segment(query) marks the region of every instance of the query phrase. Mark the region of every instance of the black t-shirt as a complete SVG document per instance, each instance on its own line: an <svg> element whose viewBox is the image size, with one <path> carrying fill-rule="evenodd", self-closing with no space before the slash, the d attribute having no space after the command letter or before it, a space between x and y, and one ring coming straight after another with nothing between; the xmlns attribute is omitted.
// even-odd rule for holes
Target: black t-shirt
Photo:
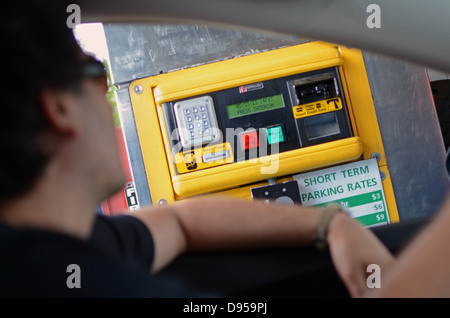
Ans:
<svg viewBox="0 0 450 318"><path fill-rule="evenodd" d="M196 290L189 288L178 281L150 275L149 270L153 261L154 251L152 236L146 226L136 218L124 214L110 217L97 215L91 237L87 242L53 231L33 229L14 229L0 222L0 297L189 297L206 296Z"/></svg>

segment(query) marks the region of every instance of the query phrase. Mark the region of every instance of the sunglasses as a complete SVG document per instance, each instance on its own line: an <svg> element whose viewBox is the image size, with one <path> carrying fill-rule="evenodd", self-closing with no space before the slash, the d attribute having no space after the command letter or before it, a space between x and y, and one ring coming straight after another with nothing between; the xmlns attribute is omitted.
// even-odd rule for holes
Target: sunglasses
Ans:
<svg viewBox="0 0 450 318"><path fill-rule="evenodd" d="M108 83L107 74L103 63L93 57L89 57L87 61L83 63L83 64L81 68L81 73L82 77L86 78L90 78L96 80L101 84L103 89L105 93L105 95L108 90Z"/></svg>

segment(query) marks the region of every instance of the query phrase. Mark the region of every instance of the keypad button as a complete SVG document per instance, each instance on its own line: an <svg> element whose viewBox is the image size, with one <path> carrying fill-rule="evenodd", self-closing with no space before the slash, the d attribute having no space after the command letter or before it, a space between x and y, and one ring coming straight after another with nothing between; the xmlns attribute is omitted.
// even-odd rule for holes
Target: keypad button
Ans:
<svg viewBox="0 0 450 318"><path fill-rule="evenodd" d="M204 97L195 98L176 102L173 106L173 109L177 126L180 130L180 139L182 147L186 148L194 146L199 146L218 139L216 132L217 126L218 124L213 101L210 96L202 96Z"/></svg>
<svg viewBox="0 0 450 318"><path fill-rule="evenodd" d="M247 149L255 148L259 146L259 141L258 137L257 132L258 131L254 130L253 131L241 133L240 136L241 140L241 144L244 150L249 150Z"/></svg>
<svg viewBox="0 0 450 318"><path fill-rule="evenodd" d="M267 140L269 145L275 144L277 143L281 143L285 141L284 134L283 136L283 131L281 125L280 126L270 127L271 128L266 128Z"/></svg>

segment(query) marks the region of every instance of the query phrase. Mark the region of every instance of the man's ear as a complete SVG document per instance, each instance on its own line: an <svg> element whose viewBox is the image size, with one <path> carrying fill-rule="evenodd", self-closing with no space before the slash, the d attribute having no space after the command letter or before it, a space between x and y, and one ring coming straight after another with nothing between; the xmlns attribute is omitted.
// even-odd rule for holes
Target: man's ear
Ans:
<svg viewBox="0 0 450 318"><path fill-rule="evenodd" d="M51 89L44 89L40 95L40 105L46 119L55 132L67 136L74 136L78 134L80 127L78 112L80 107L77 107L76 98L73 93L63 92Z"/></svg>

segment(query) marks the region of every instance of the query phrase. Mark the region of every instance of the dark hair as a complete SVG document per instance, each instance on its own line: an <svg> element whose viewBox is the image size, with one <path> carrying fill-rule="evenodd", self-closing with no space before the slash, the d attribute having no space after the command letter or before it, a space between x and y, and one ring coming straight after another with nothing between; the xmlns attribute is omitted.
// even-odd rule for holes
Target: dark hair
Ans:
<svg viewBox="0 0 450 318"><path fill-rule="evenodd" d="M78 81L75 74L80 62L80 49L71 29L67 28L66 21L69 14L66 10L68 4L63 1L45 1L19 0L3 6L0 15L0 31L3 50L1 55L2 63L0 78L0 180L0 202L7 201L28 192L41 175L49 159L50 154L42 146L42 134L48 127L39 103L39 96L43 88L66 89Z"/></svg>

